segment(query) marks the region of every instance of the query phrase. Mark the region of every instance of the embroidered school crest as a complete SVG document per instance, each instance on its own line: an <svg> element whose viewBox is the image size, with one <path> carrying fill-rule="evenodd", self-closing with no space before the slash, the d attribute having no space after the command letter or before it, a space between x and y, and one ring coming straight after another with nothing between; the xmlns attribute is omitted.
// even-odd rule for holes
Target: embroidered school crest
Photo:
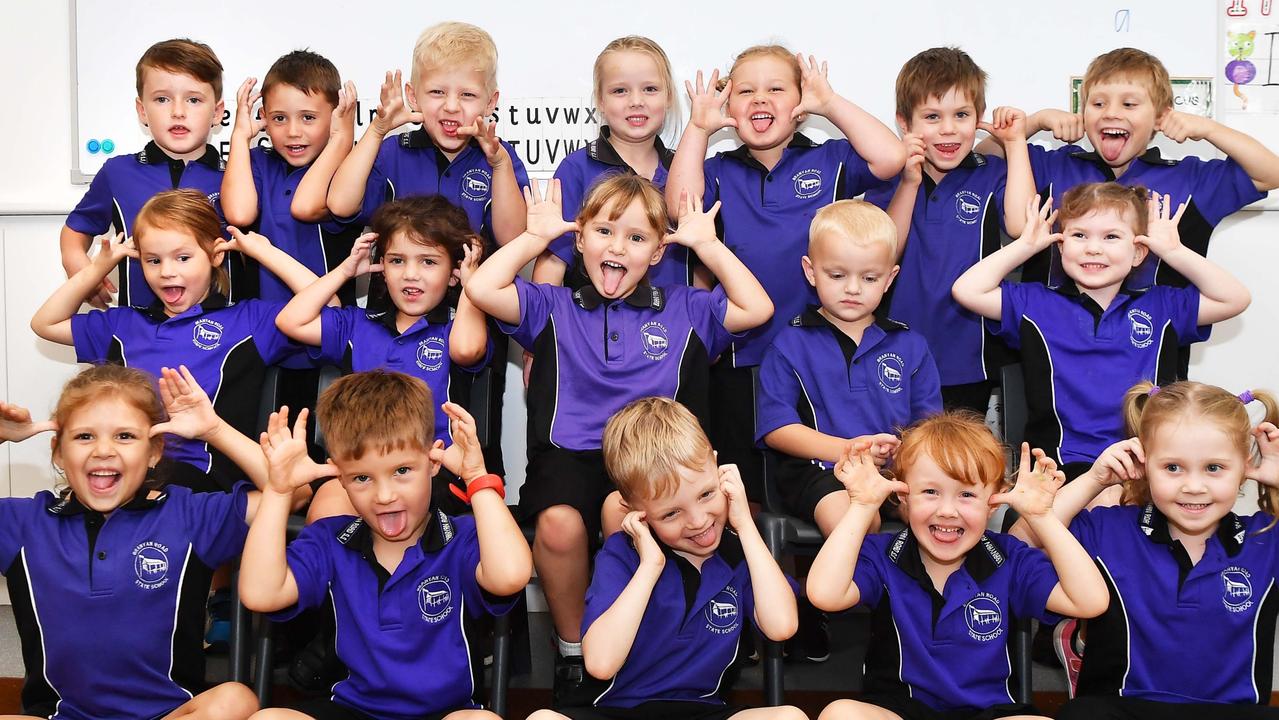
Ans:
<svg viewBox="0 0 1279 720"><path fill-rule="evenodd" d="M897 394L903 389L904 363L902 358L894 353L884 353L877 358L878 370L878 381L882 389L891 394Z"/></svg>
<svg viewBox="0 0 1279 720"><path fill-rule="evenodd" d="M420 342L417 352L416 361L420 368L427 371L437 371L443 366L444 352L444 339L439 337L430 337Z"/></svg>
<svg viewBox="0 0 1279 720"><path fill-rule="evenodd" d="M1253 591L1250 580L1250 574L1246 569L1236 566L1230 566L1222 571L1220 575L1223 591L1222 600L1225 607L1228 611L1236 613L1245 612L1253 606Z"/></svg>
<svg viewBox="0 0 1279 720"><path fill-rule="evenodd" d="M136 579L135 584L144 589L151 590L160 588L166 584L169 561L167 554L168 548L158 543L148 541L137 545L132 552Z"/></svg>
<svg viewBox="0 0 1279 720"><path fill-rule="evenodd" d="M967 190L961 190L955 196L956 220L967 225L972 225L978 222L981 210L981 198L974 192Z"/></svg>
<svg viewBox="0 0 1279 720"><path fill-rule="evenodd" d="M417 588L418 596L418 603L423 619L430 623L437 623L447 618L453 610L452 595L448 577L443 576L432 576L422 581Z"/></svg>
<svg viewBox="0 0 1279 720"><path fill-rule="evenodd" d="M193 342L196 347L205 350L213 350L219 346L223 331L223 326L216 321L206 318L200 318L193 325Z"/></svg>
<svg viewBox="0 0 1279 720"><path fill-rule="evenodd" d="M1003 632L1002 612L998 600L994 595L984 592L980 592L964 605L964 616L970 637L978 641L987 642L998 638Z"/></svg>
<svg viewBox="0 0 1279 720"><path fill-rule="evenodd" d="M661 360L667 356L669 348L669 333L663 324L654 320L641 326L642 343L644 355L652 360Z"/></svg>
<svg viewBox="0 0 1279 720"><path fill-rule="evenodd" d="M814 197L820 193L822 189L822 174L820 169L807 169L799 172L792 176L796 198L801 199L805 199Z"/></svg>
<svg viewBox="0 0 1279 720"><path fill-rule="evenodd" d="M735 588L730 586L721 591L708 602L704 610L704 615L707 623L706 628L710 631L717 634L727 634L735 631L740 625L740 606Z"/></svg>
<svg viewBox="0 0 1279 720"><path fill-rule="evenodd" d="M1138 309L1130 309L1128 315L1131 325L1130 339L1133 346L1140 349L1150 346L1154 338L1154 329L1153 318L1147 313Z"/></svg>
<svg viewBox="0 0 1279 720"><path fill-rule="evenodd" d="M461 189L463 197L472 201L483 202L488 200L490 192L491 176L489 172L479 168L475 168L466 172L462 178Z"/></svg>

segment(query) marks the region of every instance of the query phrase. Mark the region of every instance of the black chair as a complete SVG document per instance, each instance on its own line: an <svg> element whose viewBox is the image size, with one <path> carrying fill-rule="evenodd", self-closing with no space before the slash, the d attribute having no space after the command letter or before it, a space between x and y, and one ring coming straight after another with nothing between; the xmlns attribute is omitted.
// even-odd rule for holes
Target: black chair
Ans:
<svg viewBox="0 0 1279 720"><path fill-rule="evenodd" d="M1003 439L1011 451L1011 467L1016 467L1020 461L1020 448L1025 436L1025 427L1028 417L1023 374L1020 363L1003 366L1000 373L1000 381L1002 410L1000 427ZM1031 703L1033 698L1032 677L1032 624L1030 619L1018 619L1012 638L1013 663L1018 675L1017 695L1020 702ZM1009 507L1004 518L1003 529L1007 530L1016 520L1016 513Z"/></svg>

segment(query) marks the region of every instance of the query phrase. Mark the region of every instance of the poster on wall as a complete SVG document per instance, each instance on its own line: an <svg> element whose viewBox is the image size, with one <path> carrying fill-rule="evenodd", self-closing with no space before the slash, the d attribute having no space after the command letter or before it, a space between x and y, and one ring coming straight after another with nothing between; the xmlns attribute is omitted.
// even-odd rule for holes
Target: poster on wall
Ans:
<svg viewBox="0 0 1279 720"><path fill-rule="evenodd" d="M1279 14L1272 0L1222 0L1217 55L1219 86L1218 109L1221 119L1229 124L1229 115L1243 114L1277 116L1279 111Z"/></svg>

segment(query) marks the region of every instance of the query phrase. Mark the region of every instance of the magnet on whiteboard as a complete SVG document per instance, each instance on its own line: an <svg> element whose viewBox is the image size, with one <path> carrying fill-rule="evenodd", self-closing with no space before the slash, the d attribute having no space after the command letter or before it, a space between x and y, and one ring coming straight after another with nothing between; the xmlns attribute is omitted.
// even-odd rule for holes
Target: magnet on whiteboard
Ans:
<svg viewBox="0 0 1279 720"><path fill-rule="evenodd" d="M101 148L100 142L96 139L91 139L87 142L86 147L87 151L91 154L95 154L99 152Z"/></svg>
<svg viewBox="0 0 1279 720"><path fill-rule="evenodd" d="M113 140L109 139L104 139L101 143L101 149L102 153L107 154L112 154L115 148L115 144Z"/></svg>

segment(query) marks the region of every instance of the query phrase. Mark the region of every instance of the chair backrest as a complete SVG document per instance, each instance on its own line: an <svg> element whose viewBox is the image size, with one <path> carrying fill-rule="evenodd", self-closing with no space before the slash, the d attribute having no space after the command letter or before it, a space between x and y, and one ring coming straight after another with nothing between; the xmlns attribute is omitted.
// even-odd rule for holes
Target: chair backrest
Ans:
<svg viewBox="0 0 1279 720"><path fill-rule="evenodd" d="M1004 441L1017 455L1021 443L1025 437L1025 428L1028 418L1028 412L1022 367L1020 364L1010 364L1001 368L1000 375L1003 408L1001 426Z"/></svg>
<svg viewBox="0 0 1279 720"><path fill-rule="evenodd" d="M266 432L270 416L278 407L280 368L276 366L268 366L265 371L261 387L257 420L257 433Z"/></svg>
<svg viewBox="0 0 1279 720"><path fill-rule="evenodd" d="M491 366L487 366L473 376L470 388L467 409L475 421L478 439L482 448L489 448L491 431L490 413L492 392L501 392L501 389L495 389L493 371Z"/></svg>
<svg viewBox="0 0 1279 720"><path fill-rule="evenodd" d="M767 512L786 515L781 498L780 492L776 486L777 478L777 456L774 451L765 449L763 453L762 474L761 483L763 491L761 502L763 509ZM750 368L752 383L752 393L754 398L758 398L760 393L760 378L758 365Z"/></svg>
<svg viewBox="0 0 1279 720"><path fill-rule="evenodd" d="M342 368L332 365L327 365L319 368L316 393L317 403L320 395L335 381L344 374ZM318 457L324 457L328 455L324 450L324 441L318 418L314 425L314 434L310 443L313 448L319 448L322 453Z"/></svg>

